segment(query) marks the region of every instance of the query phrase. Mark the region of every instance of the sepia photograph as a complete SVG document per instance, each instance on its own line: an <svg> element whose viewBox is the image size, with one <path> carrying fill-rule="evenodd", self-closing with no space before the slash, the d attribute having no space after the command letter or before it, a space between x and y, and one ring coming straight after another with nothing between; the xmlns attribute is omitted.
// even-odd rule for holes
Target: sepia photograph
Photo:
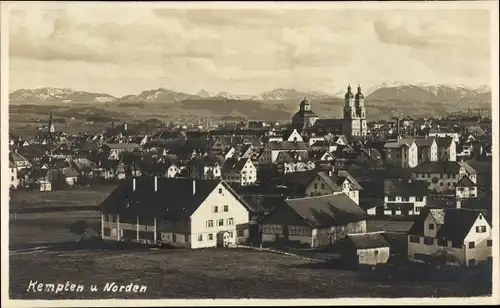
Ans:
<svg viewBox="0 0 500 308"><path fill-rule="evenodd" d="M98 305L249 305L287 305L405 303L412 302L498 304L499 210L498 173L498 1L480 1L224 2L39 2L1 1L1 70L2 307L89 306L88 300L105 300Z"/></svg>

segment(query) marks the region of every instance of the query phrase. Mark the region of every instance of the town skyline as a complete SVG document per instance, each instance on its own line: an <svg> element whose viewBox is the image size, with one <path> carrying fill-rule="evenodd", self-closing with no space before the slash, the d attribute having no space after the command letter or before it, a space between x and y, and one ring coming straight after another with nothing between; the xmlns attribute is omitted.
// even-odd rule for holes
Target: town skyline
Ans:
<svg viewBox="0 0 500 308"><path fill-rule="evenodd" d="M10 11L10 91L43 87L70 88L75 90L109 94L118 97L149 89L164 88L186 93L195 94L203 89L210 93L227 92L242 95L252 95L279 88L335 94L345 88L349 82L355 87L359 84L367 90L382 83L396 81L403 84L462 85L475 88L490 84L490 18L488 10L391 10L387 9L365 10L312 9L308 10L242 9L162 9L138 6L133 8L86 7L79 4L59 10L42 9L38 6L19 6ZM351 80L352 76L360 80Z"/></svg>

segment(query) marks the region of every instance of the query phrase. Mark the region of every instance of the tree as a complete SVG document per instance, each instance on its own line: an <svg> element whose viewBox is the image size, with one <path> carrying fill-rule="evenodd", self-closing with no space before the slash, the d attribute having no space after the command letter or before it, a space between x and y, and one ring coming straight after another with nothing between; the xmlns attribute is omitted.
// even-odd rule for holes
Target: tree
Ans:
<svg viewBox="0 0 500 308"><path fill-rule="evenodd" d="M86 221L84 220L77 220L79 221L75 221L70 227L70 232L73 234L80 236L80 241L83 240L86 233L88 227Z"/></svg>
<svg viewBox="0 0 500 308"><path fill-rule="evenodd" d="M451 250L446 248L442 248L435 253L433 255L432 263L439 268L443 266L447 265L451 263L457 263L458 261L457 257L456 256Z"/></svg>

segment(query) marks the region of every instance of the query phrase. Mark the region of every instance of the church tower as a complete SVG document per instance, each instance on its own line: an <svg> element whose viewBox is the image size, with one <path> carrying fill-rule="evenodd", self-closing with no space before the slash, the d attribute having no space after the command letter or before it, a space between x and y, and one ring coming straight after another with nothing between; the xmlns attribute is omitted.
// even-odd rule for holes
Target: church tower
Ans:
<svg viewBox="0 0 500 308"><path fill-rule="evenodd" d="M52 111L50 111L48 126L48 129L49 133L54 133L55 131L55 127L53 121L52 115Z"/></svg>
<svg viewBox="0 0 500 308"><path fill-rule="evenodd" d="M360 135L360 131L359 126L360 123L355 103L355 97L351 90L350 83L345 94L345 103L343 111L344 129L344 133L348 136L353 136Z"/></svg>
<svg viewBox="0 0 500 308"><path fill-rule="evenodd" d="M359 117L359 131L361 136L366 136L367 134L366 110L364 99L364 95L362 94L360 85L358 85L357 92L355 96L355 100L356 114L358 119Z"/></svg>

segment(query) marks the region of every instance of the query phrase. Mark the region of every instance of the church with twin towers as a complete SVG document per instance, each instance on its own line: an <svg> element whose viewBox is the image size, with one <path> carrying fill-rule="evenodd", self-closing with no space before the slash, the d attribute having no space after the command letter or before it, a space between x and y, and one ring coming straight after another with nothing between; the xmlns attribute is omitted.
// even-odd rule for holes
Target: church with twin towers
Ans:
<svg viewBox="0 0 500 308"><path fill-rule="evenodd" d="M344 97L343 117L340 119L320 119L312 110L310 102L305 98L301 102L299 106L299 110L292 118L292 127L302 132L319 132L345 135L349 137L360 138L365 137L367 134L366 107L360 84L358 85L356 94L353 93L350 84Z"/></svg>

